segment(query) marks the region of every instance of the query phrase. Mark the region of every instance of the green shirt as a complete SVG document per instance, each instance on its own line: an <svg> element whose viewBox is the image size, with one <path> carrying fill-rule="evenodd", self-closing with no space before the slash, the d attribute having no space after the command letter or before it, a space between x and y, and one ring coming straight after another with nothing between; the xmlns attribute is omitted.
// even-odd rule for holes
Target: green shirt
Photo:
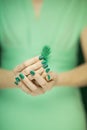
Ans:
<svg viewBox="0 0 87 130"><path fill-rule="evenodd" d="M28 59L40 54L41 50L44 45L48 45L51 47L52 53L49 61L49 65L52 70L59 73L73 69L77 66L78 58L78 49L79 43L78 41L82 30L87 24L87 0L60 0L62 1L56 0L45 0L41 11L41 15L39 20L36 19L33 9L32 2L28 0L0 0L0 38L2 51L1 56L1 67L5 69L13 69L17 65ZM63 87L54 87L53 89L42 95L34 97L27 95L19 89L15 88L16 89L6 89L0 90L0 129L3 130L86 130L85 122L85 118L84 111L81 98L80 93L78 88L73 86L65 86L67 87L61 86Z"/></svg>

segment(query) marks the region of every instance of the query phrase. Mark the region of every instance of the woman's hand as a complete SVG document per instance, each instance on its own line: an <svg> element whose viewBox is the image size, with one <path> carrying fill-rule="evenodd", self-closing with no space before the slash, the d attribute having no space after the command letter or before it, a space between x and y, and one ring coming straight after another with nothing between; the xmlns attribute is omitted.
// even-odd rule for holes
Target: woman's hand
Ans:
<svg viewBox="0 0 87 130"><path fill-rule="evenodd" d="M24 91L29 94L33 95L33 96L45 93L46 91L50 89L56 85L57 75L56 73L52 72L48 72L49 70L49 68L46 68L49 66L45 63L47 62L43 60L39 60L39 59L38 55L37 57L35 57L31 59L26 61L22 64L18 66L14 69L14 71L16 78L19 78L16 80L19 80L18 86ZM32 69L34 73L34 75L32 75L32 74ZM51 80L50 78L51 76Z"/></svg>

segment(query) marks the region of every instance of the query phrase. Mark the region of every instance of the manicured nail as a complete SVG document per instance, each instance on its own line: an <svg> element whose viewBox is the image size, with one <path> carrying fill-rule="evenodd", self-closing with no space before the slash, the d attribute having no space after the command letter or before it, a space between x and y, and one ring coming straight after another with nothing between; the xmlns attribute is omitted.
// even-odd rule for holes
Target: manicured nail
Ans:
<svg viewBox="0 0 87 130"><path fill-rule="evenodd" d="M21 73L20 72L19 76L22 80L23 79L25 78L23 74Z"/></svg>
<svg viewBox="0 0 87 130"><path fill-rule="evenodd" d="M45 60L44 60L40 63L45 64L48 62Z"/></svg>
<svg viewBox="0 0 87 130"><path fill-rule="evenodd" d="M48 80L52 79L51 78L50 75L47 75Z"/></svg>
<svg viewBox="0 0 87 130"><path fill-rule="evenodd" d="M15 81L14 83L17 85L18 85L18 82Z"/></svg>
<svg viewBox="0 0 87 130"><path fill-rule="evenodd" d="M33 77L35 74L35 72L34 71L30 71L30 73Z"/></svg>
<svg viewBox="0 0 87 130"><path fill-rule="evenodd" d="M43 66L44 69L48 67L47 63L46 65L45 63Z"/></svg>
<svg viewBox="0 0 87 130"><path fill-rule="evenodd" d="M17 82L20 82L20 78L18 77L15 78Z"/></svg>
<svg viewBox="0 0 87 130"><path fill-rule="evenodd" d="M46 71L47 74L50 70L50 68L47 68Z"/></svg>
<svg viewBox="0 0 87 130"><path fill-rule="evenodd" d="M41 60L45 58L43 56L39 56L39 60Z"/></svg>

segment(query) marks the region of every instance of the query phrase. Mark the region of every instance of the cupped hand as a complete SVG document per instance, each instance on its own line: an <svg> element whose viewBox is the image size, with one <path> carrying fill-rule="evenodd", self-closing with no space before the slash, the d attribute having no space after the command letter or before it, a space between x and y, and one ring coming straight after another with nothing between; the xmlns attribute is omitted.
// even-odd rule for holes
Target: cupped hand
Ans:
<svg viewBox="0 0 87 130"><path fill-rule="evenodd" d="M45 60L39 60L39 57L37 56L33 58L28 60L23 63L19 65L14 69L14 73L17 81L18 81L17 86L21 88L22 90L28 94L35 96L38 95L42 94L46 92L52 88L56 85L57 77L58 75L54 72L50 71L52 72L46 72L46 69L50 70L49 69L48 67L47 69L48 66L46 62ZM34 74L30 73L33 71ZM44 64L45 62L46 64Z"/></svg>

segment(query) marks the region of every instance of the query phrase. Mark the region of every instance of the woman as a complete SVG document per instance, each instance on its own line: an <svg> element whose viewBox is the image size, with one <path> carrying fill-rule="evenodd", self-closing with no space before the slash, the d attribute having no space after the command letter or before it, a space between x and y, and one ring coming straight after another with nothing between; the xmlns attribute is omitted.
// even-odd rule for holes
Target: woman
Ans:
<svg viewBox="0 0 87 130"><path fill-rule="evenodd" d="M78 87L83 86L87 84L87 63L77 67L78 57L77 55L78 51L78 40L81 36L81 43L85 60L87 62L87 39L86 37L87 33L87 29L83 30L87 24L87 16L86 18L87 9L86 8L87 4L86 0L75 0L71 1L67 0L60 1L52 0L35 0L31 1L27 0L10 0L4 1L0 0L0 38L2 51L1 52L1 58L0 81L0 88L4 88L0 90L0 129L3 130L39 130L75 130L86 130L86 124L85 115L80 94ZM49 45L52 51L49 63L51 70L49 74L51 78L50 81L48 81L46 72L42 65L43 60L36 55L40 55L41 50L44 45ZM15 81L15 76L19 81L14 84ZM19 87L24 91L20 91ZM27 96L24 92L28 93ZM32 73L32 69L33 71L33 76Z"/></svg>

